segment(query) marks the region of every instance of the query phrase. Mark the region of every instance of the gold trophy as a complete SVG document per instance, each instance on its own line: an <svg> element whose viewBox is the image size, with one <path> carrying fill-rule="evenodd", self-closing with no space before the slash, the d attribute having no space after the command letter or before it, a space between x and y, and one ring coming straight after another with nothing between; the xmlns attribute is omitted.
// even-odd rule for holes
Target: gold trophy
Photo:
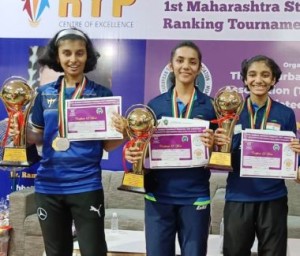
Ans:
<svg viewBox="0 0 300 256"><path fill-rule="evenodd" d="M125 164L124 165L124 172L125 170L121 186L117 189L131 192L142 193L146 193L145 186L144 176L146 173L146 169L144 166L145 157L146 157L148 149L148 145L152 135L154 132L157 125L157 120L155 115L151 108L145 105L138 104L132 106L127 110L125 114L126 128L127 133L130 139L125 145L123 152L127 148L134 146L139 147L142 152L142 158L136 163L132 165L132 170L128 171ZM125 162L123 154L123 164Z"/></svg>
<svg viewBox="0 0 300 256"><path fill-rule="evenodd" d="M232 137L234 132L234 128L236 123L243 108L244 100L242 94L238 93L238 89L234 86L225 86L218 91L215 97L213 104L217 118L218 119L213 121L218 124L219 128L224 128L226 131L226 135L231 138L231 143L221 146L217 151L213 151L211 154L208 166L210 168L219 170L232 171L231 152Z"/></svg>
<svg viewBox="0 0 300 256"><path fill-rule="evenodd" d="M21 77L14 77L14 76L7 79L4 83L1 89L0 96L5 106L6 110L8 114L8 123L6 131L4 138L2 142L2 146L4 147L2 160L1 158L0 162L0 166L8 166L23 167L29 166L38 161L39 157L38 156L37 150L35 145L27 146L26 143L26 129L28 120L29 112L33 103L35 94L32 88L27 84L26 80ZM10 127L12 123L17 126L16 129L17 132L10 142L9 131Z"/></svg>

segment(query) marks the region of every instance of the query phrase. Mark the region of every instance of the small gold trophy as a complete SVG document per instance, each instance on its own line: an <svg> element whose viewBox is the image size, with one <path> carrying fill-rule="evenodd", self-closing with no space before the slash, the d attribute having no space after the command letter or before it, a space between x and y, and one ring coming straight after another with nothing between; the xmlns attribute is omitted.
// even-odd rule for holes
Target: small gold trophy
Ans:
<svg viewBox="0 0 300 256"><path fill-rule="evenodd" d="M8 114L8 123L5 135L1 145L4 147L3 157L0 161L0 166L7 166L24 167L29 166L38 161L39 157L38 156L37 150L35 145L27 146L26 143L26 130L29 114L29 112L34 100L34 92L32 88L27 84L26 80L21 77L16 77L14 76L7 79L4 83L0 92L0 96L5 106L6 110ZM17 124L16 129L17 133L12 139L12 141L9 141L9 131L11 123Z"/></svg>
<svg viewBox="0 0 300 256"><path fill-rule="evenodd" d="M146 174L146 170L144 166L145 157L146 157L148 149L148 145L152 135L154 132L157 125L157 120L155 115L151 108L145 105L138 104L132 106L127 110L125 115L126 125L126 130L128 135L130 139L124 146L124 150L129 147L133 146L137 146L141 149L142 153L142 158L137 163L133 164L132 168L129 172L126 168L121 186L117 189L131 192L142 193L146 193L145 188L144 175Z"/></svg>
<svg viewBox="0 0 300 256"><path fill-rule="evenodd" d="M219 127L226 129L226 135L232 139L233 134L235 125L243 108L244 100L242 94L238 93L238 89L234 86L225 86L218 91L215 97L213 105L217 116L217 120L213 120L218 124ZM210 168L219 170L232 171L231 152L230 154L232 141L231 143L221 146L217 151L213 151L211 154L208 166Z"/></svg>

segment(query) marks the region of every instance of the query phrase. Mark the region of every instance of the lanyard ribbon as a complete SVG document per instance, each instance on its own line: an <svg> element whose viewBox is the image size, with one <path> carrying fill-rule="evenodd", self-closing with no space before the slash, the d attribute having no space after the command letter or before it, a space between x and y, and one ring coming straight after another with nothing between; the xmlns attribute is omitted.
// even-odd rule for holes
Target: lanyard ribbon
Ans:
<svg viewBox="0 0 300 256"><path fill-rule="evenodd" d="M173 117L179 118L177 117L183 118L182 114L181 112L179 116L177 102L177 92L175 88L174 88L172 92L172 113ZM184 118L190 118L192 110L192 108L194 103L195 91L196 93L195 87L187 105L187 109Z"/></svg>
<svg viewBox="0 0 300 256"><path fill-rule="evenodd" d="M60 137L66 137L66 126L65 107L65 97L66 83L64 78L63 77L61 84L61 89L59 95L59 103L58 112L59 110L58 121L59 133ZM81 98L83 92L85 88L87 81L85 77L84 77L82 81L81 85L78 85L71 98L72 99L77 99Z"/></svg>
<svg viewBox="0 0 300 256"><path fill-rule="evenodd" d="M249 120L251 129L255 129L255 125L257 116L257 110L255 113L253 112L252 103L250 97L247 100L247 105L250 121ZM260 129L265 129L266 127L267 120L269 115L272 103L272 102L269 96L266 103L266 107L264 112L263 119L262 118Z"/></svg>

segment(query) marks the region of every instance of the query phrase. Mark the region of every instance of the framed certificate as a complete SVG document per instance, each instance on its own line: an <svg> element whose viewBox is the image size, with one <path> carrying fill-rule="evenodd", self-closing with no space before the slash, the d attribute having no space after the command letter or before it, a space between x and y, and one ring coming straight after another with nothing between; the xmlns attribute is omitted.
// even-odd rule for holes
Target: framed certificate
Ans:
<svg viewBox="0 0 300 256"><path fill-rule="evenodd" d="M206 148L201 141L200 134L209 127L209 122L197 119L186 119L167 117L163 117L159 122L157 129L152 136L149 146L149 160L150 168L178 168L202 166L208 164L209 154L208 148Z"/></svg>
<svg viewBox="0 0 300 256"><path fill-rule="evenodd" d="M240 176L243 177L276 178L283 179L296 179L297 175L298 161L298 157L296 153L292 151L289 145L291 139L296 137L293 132L285 131L264 130L249 129L242 131L241 152L241 163Z"/></svg>
<svg viewBox="0 0 300 256"><path fill-rule="evenodd" d="M67 138L71 141L88 140L97 140L118 139L122 139L123 135L115 130L112 124L111 119L113 113L121 113L121 105L122 101L120 96L114 96L110 97L102 97L92 98L74 99L66 100L66 106L65 110L66 120L66 134Z"/></svg>

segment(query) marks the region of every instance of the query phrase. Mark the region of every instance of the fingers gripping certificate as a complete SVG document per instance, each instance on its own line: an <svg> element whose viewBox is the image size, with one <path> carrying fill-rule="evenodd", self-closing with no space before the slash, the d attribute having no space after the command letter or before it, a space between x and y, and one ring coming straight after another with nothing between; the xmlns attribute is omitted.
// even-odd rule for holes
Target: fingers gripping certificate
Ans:
<svg viewBox="0 0 300 256"><path fill-rule="evenodd" d="M245 177L275 178L286 179L295 179L297 174L298 162L297 154L291 150L289 144L292 138L296 138L294 132L284 131L264 130L249 129L242 131L241 154L241 163L240 176Z"/></svg>
<svg viewBox="0 0 300 256"><path fill-rule="evenodd" d="M201 141L200 134L209 127L209 122L197 119L188 119L167 117L163 117L159 122L157 129L152 136L149 146L149 160L150 168L177 168L190 167L203 166L208 163L209 153L208 148L205 147Z"/></svg>
<svg viewBox="0 0 300 256"><path fill-rule="evenodd" d="M87 140L96 140L115 139L119 139L124 138L122 134L116 131L112 124L111 118L113 113L121 113L121 96L114 96L112 97L104 97L90 98L76 99L66 100L66 124L67 128L66 131L67 137L70 141Z"/></svg>

